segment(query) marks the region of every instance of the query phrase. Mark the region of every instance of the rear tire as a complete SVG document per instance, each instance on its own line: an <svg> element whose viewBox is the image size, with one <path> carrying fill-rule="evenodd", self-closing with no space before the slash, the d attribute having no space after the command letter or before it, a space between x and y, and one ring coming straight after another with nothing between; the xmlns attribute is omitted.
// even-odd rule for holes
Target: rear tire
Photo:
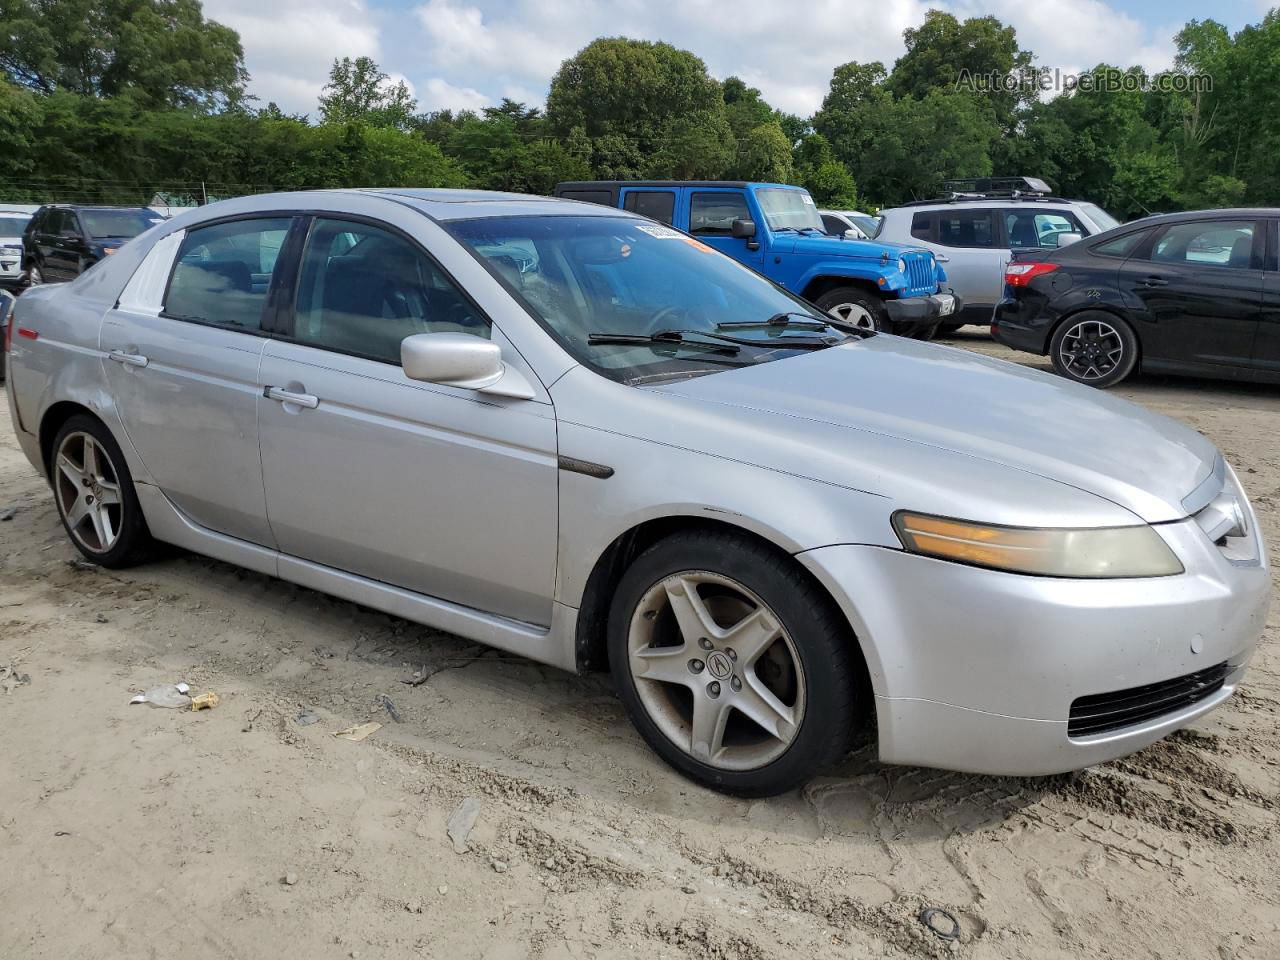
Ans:
<svg viewBox="0 0 1280 960"><path fill-rule="evenodd" d="M134 488L132 478L120 448L105 425L89 415L76 415L67 420L55 437L50 458L50 478L60 519L71 541L90 562L109 568L127 567L145 559L153 543Z"/></svg>
<svg viewBox="0 0 1280 960"><path fill-rule="evenodd" d="M611 606L607 639L611 669L620 699L641 735L666 762L684 775L711 788L742 796L770 796L796 788L846 752L856 734L860 672L846 622L827 596L811 583L791 558L750 539L721 531L694 531L663 539L639 556L621 578Z"/></svg>
<svg viewBox="0 0 1280 960"><path fill-rule="evenodd" d="M1051 339L1049 352L1054 369L1058 374L1076 382L1099 388L1106 388L1121 382L1132 372L1138 361L1139 344L1132 328L1114 314L1096 310L1088 310L1072 315L1059 325Z"/></svg>
<svg viewBox="0 0 1280 960"><path fill-rule="evenodd" d="M821 310L836 319L867 329L884 332L889 329L888 314L881 299L873 293L855 286L844 286L834 288L818 298L815 303Z"/></svg>

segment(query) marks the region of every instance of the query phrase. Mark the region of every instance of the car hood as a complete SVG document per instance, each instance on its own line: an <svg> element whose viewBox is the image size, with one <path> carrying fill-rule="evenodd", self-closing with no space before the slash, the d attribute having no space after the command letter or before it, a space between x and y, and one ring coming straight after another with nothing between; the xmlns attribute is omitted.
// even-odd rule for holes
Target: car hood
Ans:
<svg viewBox="0 0 1280 960"><path fill-rule="evenodd" d="M883 335L792 358L651 388L685 401L755 412L762 428L810 434L821 441L843 446L860 435L868 439L887 437L1020 470L1083 490L1118 505L1150 523L1185 518L1182 501L1211 475L1219 455L1213 444L1191 428L1118 398L1046 373L956 349ZM804 464L760 464L805 474ZM848 482L844 477L814 476L833 483Z"/></svg>
<svg viewBox="0 0 1280 960"><path fill-rule="evenodd" d="M873 240L853 240L830 236L801 235L791 237L792 245L785 252L822 257L844 257L867 260L882 261L893 261L907 251L926 253L930 252L922 247L904 244L881 242Z"/></svg>

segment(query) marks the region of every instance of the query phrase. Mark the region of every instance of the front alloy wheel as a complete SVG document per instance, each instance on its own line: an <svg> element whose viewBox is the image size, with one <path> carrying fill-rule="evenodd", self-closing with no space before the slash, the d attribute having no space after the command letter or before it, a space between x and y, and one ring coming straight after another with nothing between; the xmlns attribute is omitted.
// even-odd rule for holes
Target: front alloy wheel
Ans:
<svg viewBox="0 0 1280 960"><path fill-rule="evenodd" d="M729 531L697 530L672 536L649 547L628 567L614 592L608 626L609 661L618 693L638 731L658 754L678 771L709 787L747 796L768 796L797 787L842 754L857 732L859 699L866 686L857 644L839 610L791 557L759 541Z"/></svg>
<svg viewBox="0 0 1280 960"><path fill-rule="evenodd" d="M653 721L671 742L700 761L725 770L747 770L761 767L783 755L792 743L805 714L805 682L799 658L776 613L747 588L722 575L706 571L682 571L653 584L635 608L629 632L629 666L641 700Z"/></svg>

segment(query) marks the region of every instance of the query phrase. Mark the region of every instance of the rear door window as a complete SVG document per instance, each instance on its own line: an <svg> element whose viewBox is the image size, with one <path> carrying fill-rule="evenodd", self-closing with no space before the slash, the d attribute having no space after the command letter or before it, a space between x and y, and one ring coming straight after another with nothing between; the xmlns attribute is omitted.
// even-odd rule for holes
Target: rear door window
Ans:
<svg viewBox="0 0 1280 960"><path fill-rule="evenodd" d="M1010 248L1019 249L1038 247L1056 247L1061 233L1085 233L1079 222L1071 212L1066 210L1038 211L1027 209L1015 209L1004 212Z"/></svg>
<svg viewBox="0 0 1280 960"><path fill-rule="evenodd" d="M933 240L933 215L929 213L917 213L913 215L911 230L911 234L914 238L927 241Z"/></svg>
<svg viewBox="0 0 1280 960"><path fill-rule="evenodd" d="M1251 267L1254 241L1255 222L1246 220L1223 220L1219 221L1196 221L1171 225L1157 240L1152 250L1151 258L1153 262L1247 269Z"/></svg>
<svg viewBox="0 0 1280 960"><path fill-rule="evenodd" d="M995 246L992 211L988 210L938 211L938 243L946 246L974 248L989 248Z"/></svg>
<svg viewBox="0 0 1280 960"><path fill-rule="evenodd" d="M674 191L627 191L624 202L624 209L669 224L673 222L675 195Z"/></svg>
<svg viewBox="0 0 1280 960"><path fill-rule="evenodd" d="M191 230L183 240L165 298L164 311L169 318L254 331L261 330L267 295L282 247L293 220L283 217L231 221Z"/></svg>

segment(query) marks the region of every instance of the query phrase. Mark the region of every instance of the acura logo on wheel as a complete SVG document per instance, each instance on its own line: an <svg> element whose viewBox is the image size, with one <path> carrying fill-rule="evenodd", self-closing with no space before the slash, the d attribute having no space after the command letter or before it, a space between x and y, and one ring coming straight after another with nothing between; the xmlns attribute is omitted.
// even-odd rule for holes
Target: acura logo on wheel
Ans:
<svg viewBox="0 0 1280 960"><path fill-rule="evenodd" d="M707 667L709 672L715 679L722 680L729 678L732 673L732 662L726 654L720 651L714 651L707 658Z"/></svg>

